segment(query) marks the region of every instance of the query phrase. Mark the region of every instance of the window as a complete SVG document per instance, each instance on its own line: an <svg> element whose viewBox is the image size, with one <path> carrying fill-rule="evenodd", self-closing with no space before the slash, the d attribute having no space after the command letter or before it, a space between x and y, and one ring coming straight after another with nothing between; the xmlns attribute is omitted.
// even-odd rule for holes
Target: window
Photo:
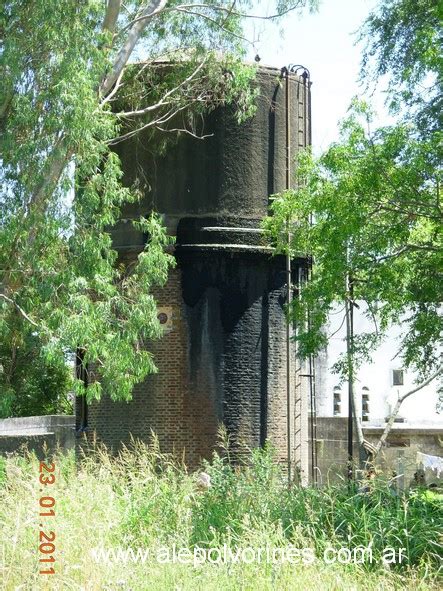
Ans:
<svg viewBox="0 0 443 591"><path fill-rule="evenodd" d="M369 390L367 387L363 387L362 390L362 422L368 422L369 420Z"/></svg>
<svg viewBox="0 0 443 591"><path fill-rule="evenodd" d="M333 396L333 415L336 416L341 414L341 392L339 387L335 387L334 389Z"/></svg>
<svg viewBox="0 0 443 591"><path fill-rule="evenodd" d="M392 385L395 386L400 386L404 385L404 370L400 369L397 369L392 371Z"/></svg>

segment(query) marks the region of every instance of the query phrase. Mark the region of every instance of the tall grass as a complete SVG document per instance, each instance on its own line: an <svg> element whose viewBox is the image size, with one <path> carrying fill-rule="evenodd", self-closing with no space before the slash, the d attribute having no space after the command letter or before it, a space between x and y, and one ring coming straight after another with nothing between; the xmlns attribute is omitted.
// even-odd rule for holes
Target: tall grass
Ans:
<svg viewBox="0 0 443 591"><path fill-rule="evenodd" d="M138 443L114 458L101 448L77 463L73 454L56 454L56 482L47 493L56 498L55 517L46 519L43 529L56 531L56 575L39 575L38 546L40 484L38 480L39 462L33 454L0 461L1 579L5 589L167 590L345 590L437 589L442 545L442 496L428 491L413 491L399 496L382 479L374 482L369 492L360 493L341 486L318 489L286 488L284 476L275 462L272 449L252 451L246 466L233 467L226 457L216 456L201 467L211 477L211 486L203 491L199 488L196 474L189 474L184 466L161 454L155 441L150 447ZM161 564L155 557L158 548L221 548L225 544L230 548L309 548L317 558L314 563L300 562L295 564L266 561L246 563ZM150 548L154 554L146 563L93 561L92 548L119 548ZM326 548L354 548L359 546L372 548L373 563L326 564L322 558ZM406 560L400 565L386 565L381 559L384 548L406 548Z"/></svg>

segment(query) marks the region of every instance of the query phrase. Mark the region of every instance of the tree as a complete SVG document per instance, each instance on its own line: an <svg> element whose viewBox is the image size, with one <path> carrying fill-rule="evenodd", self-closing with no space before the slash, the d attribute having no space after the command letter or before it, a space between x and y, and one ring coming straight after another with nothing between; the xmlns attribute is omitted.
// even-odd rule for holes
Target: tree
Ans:
<svg viewBox="0 0 443 591"><path fill-rule="evenodd" d="M386 75L388 76L388 100L391 111L402 114L413 121L423 133L441 130L443 98L443 60L441 48L443 42L441 24L443 13L441 3L437 0L387 0L380 3L377 9L370 14L361 29L359 38L365 45L361 67L361 81L366 83L367 88L376 84Z"/></svg>
<svg viewBox="0 0 443 591"><path fill-rule="evenodd" d="M146 344L161 335L152 288L165 283L173 258L167 249L171 242L155 213L134 223L150 237L135 266L126 267L118 262L108 230L117 221L122 205L140 198L137 188L122 186L120 162L111 146L126 133L135 133L139 128L162 130L173 120L184 132L192 132L192 116L227 102L235 105L240 120L253 113L253 68L242 65L245 43L243 21L251 16L248 2L153 0L148 1L50 0L6 0L1 3L0 30L0 172L1 177L0 338L7 339L20 317L23 342L30 342L48 362L60 361L68 350L83 349L85 366L93 361L100 368L96 379L88 389L88 397L99 397L103 390L116 399L130 399L133 385L157 369ZM315 0L277 1L273 19L292 9L315 6ZM133 56L143 56L145 62L136 72L127 65ZM156 78L159 62L176 64ZM124 93L130 110L119 110L118 97ZM3 370L0 379L11 389L12 375ZM17 356L18 345L11 340L6 350ZM5 351L2 368L12 367ZM76 390L82 394L84 385L77 379Z"/></svg>
<svg viewBox="0 0 443 591"><path fill-rule="evenodd" d="M436 58L432 43L440 35L436 17L436 3L425 0L417 3L406 0L390 0L368 18L363 31L368 40L362 71L367 72L370 65L369 57L376 57L375 70L378 74L392 73L390 92L391 108L402 116L396 125L372 130L373 118L370 107L363 101L353 101L348 118L342 123L340 140L317 159L307 152L300 158L296 189L276 196L272 206L272 214L264 224L278 252L308 253L313 259L312 276L292 305L290 316L297 321L299 350L302 356L315 353L328 342L324 327L332 308L338 304L344 305L347 328L347 355L336 364L335 370L350 383L354 410L357 405L353 384L356 370L362 361L367 360L393 324L402 324L403 334L398 353L406 366L415 370L421 383L399 400L387 425L380 444L374 447L364 440L359 417L354 413L357 434L363 460L378 453L390 430L403 400L442 374L441 354L442 316L442 227L443 215L440 198L442 145L436 105L441 98L441 58ZM352 328L352 312L356 306L373 322L373 330L363 334L355 335ZM434 96L426 98L414 87L422 79L433 79L436 85ZM287 244L287 220L291 223L291 244ZM415 21L417 4L419 13Z"/></svg>
<svg viewBox="0 0 443 591"><path fill-rule="evenodd" d="M63 357L59 357L49 360L40 355L40 349L37 336L30 334L20 326L22 319L17 316L15 325L9 327L10 332L0 345L0 354L3 362L2 371L2 395L0 399L0 418L41 415L42 414L72 414L72 401L69 396L72 383L72 369Z"/></svg>

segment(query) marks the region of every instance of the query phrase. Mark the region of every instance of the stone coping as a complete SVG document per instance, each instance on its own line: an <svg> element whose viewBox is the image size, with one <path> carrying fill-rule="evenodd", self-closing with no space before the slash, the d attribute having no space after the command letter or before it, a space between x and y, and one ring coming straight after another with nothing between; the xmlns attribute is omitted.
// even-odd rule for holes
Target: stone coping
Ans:
<svg viewBox="0 0 443 591"><path fill-rule="evenodd" d="M75 427L75 415L47 415L45 416L21 417L4 419L0 420L0 437L20 436L21 435L33 436L53 433L55 429L63 428L67 429Z"/></svg>

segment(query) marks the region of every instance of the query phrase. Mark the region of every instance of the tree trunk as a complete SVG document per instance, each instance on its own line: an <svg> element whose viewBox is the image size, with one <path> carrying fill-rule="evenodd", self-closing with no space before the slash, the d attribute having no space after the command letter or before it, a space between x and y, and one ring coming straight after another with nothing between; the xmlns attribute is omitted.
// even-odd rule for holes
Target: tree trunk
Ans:
<svg viewBox="0 0 443 591"><path fill-rule="evenodd" d="M352 279L348 276L348 296L345 303L346 325L346 350L347 360L348 378L349 400L352 406L352 411L357 438L359 453L359 465L360 469L366 468L369 460L371 459L365 446L365 441L360 417L358 413L358 406L357 395L355 387L354 342L353 309L354 306L353 299L353 286Z"/></svg>
<svg viewBox="0 0 443 591"><path fill-rule="evenodd" d="M111 70L102 83L100 90L101 96L106 96L110 91L118 79L123 69L126 65L131 54L143 31L147 25L150 18L162 11L167 4L167 0L152 0L129 30L126 40L117 55Z"/></svg>
<svg viewBox="0 0 443 591"><path fill-rule="evenodd" d="M440 366L429 378L420 384L416 387L401 396L399 396L397 401L381 436L379 440L375 446L373 456L373 460L377 456L386 441L398 415L401 406L404 401L410 396L414 394L426 386L439 376L443 371L443 366Z"/></svg>

